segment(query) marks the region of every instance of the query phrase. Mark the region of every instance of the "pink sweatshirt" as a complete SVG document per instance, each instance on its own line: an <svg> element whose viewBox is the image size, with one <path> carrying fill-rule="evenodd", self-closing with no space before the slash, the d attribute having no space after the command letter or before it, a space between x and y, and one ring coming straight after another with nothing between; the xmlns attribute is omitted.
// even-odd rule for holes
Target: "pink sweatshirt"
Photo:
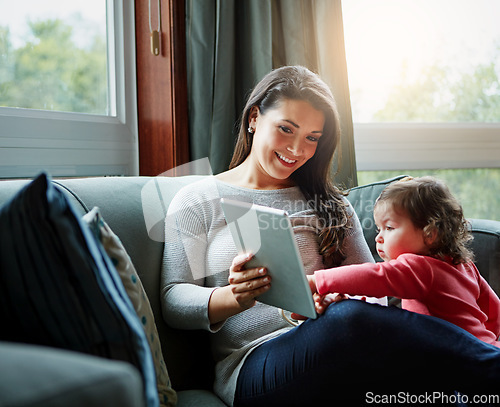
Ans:
<svg viewBox="0 0 500 407"><path fill-rule="evenodd" d="M402 299L402 308L411 311L444 319L466 330L481 340L499 347L498 338L500 334L500 301L498 297L479 272L472 262L456 265L427 256L404 254L389 262L357 264L319 271L315 271L316 286L319 294L323 295L333 292L355 295L363 295L375 297L392 296Z"/></svg>

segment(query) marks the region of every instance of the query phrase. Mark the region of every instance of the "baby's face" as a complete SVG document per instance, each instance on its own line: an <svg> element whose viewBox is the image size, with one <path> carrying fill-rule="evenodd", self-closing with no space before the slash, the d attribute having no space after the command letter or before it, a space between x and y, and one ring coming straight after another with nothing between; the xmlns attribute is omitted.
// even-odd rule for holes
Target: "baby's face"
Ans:
<svg viewBox="0 0 500 407"><path fill-rule="evenodd" d="M402 254L409 253L423 255L428 254L429 250L425 243L423 230L416 227L406 213L401 210L395 210L392 204L384 202L379 202L375 208L374 213L375 222L378 229L378 233L375 239L377 251L380 257L385 261L389 261L396 258Z"/></svg>

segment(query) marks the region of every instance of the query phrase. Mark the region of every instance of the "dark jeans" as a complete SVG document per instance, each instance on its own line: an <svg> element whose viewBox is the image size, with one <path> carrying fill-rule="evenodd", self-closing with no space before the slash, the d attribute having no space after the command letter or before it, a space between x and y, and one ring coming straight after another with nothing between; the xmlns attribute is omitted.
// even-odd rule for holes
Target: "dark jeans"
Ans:
<svg viewBox="0 0 500 407"><path fill-rule="evenodd" d="M500 349L479 340L467 332L443 320L410 312L394 307L384 307L353 300L346 300L330 306L324 314L315 320L308 320L295 329L261 345L248 356L239 374L234 406L309 406L315 403L328 401L328 405L364 405L396 401L391 405L425 405L452 405L459 400L456 391L467 395L469 402L474 394L496 395L500 393Z"/></svg>

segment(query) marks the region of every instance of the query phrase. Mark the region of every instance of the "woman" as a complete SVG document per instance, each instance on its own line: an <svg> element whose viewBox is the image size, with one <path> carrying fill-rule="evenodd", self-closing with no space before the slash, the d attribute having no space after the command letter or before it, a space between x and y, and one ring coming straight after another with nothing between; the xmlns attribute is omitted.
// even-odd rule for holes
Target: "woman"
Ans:
<svg viewBox="0 0 500 407"><path fill-rule="evenodd" d="M402 310L387 313L387 308L356 301L346 301L332 306L318 320L309 320L294 329L283 319L276 308L257 302L256 298L273 284L264 267L244 268L250 256L238 256L225 222L219 201L221 197L243 200L286 210L291 216L295 234L307 275L325 267L373 261L354 211L333 185L330 176L331 163L340 135L339 120L332 93L319 77L303 67L284 67L271 72L255 87L243 111L238 139L229 171L183 188L172 201L166 223L166 241L161 290L164 318L171 326L187 329L206 329L212 332L212 346L217 363L214 390L228 405L307 405L315 401L323 401L326 395L343 399L344 383L349 383L349 392L374 380L366 364L396 361L410 351L398 341L405 337L414 342L412 329L393 340L391 335L398 325L408 321ZM417 363L423 363L421 355L427 351L429 339L422 345L415 343L411 354Z"/></svg>

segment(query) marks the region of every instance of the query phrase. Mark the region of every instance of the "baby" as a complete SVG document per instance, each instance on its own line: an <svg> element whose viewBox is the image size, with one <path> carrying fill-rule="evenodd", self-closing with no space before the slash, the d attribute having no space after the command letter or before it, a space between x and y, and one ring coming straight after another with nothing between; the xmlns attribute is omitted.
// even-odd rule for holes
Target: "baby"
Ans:
<svg viewBox="0 0 500 407"><path fill-rule="evenodd" d="M500 332L500 300L479 272L472 261L473 255L465 245L471 238L461 206L443 183L431 177L401 180L386 187L375 203L374 217L378 230L376 241L377 252L385 262L353 265L318 271L308 279L315 296L316 311L321 314L331 301L338 301L346 297L342 294L379 297L392 296L402 299L402 309L441 318L457 325L482 340L500 348L498 340ZM325 296L329 293L341 293L336 296Z"/></svg>

